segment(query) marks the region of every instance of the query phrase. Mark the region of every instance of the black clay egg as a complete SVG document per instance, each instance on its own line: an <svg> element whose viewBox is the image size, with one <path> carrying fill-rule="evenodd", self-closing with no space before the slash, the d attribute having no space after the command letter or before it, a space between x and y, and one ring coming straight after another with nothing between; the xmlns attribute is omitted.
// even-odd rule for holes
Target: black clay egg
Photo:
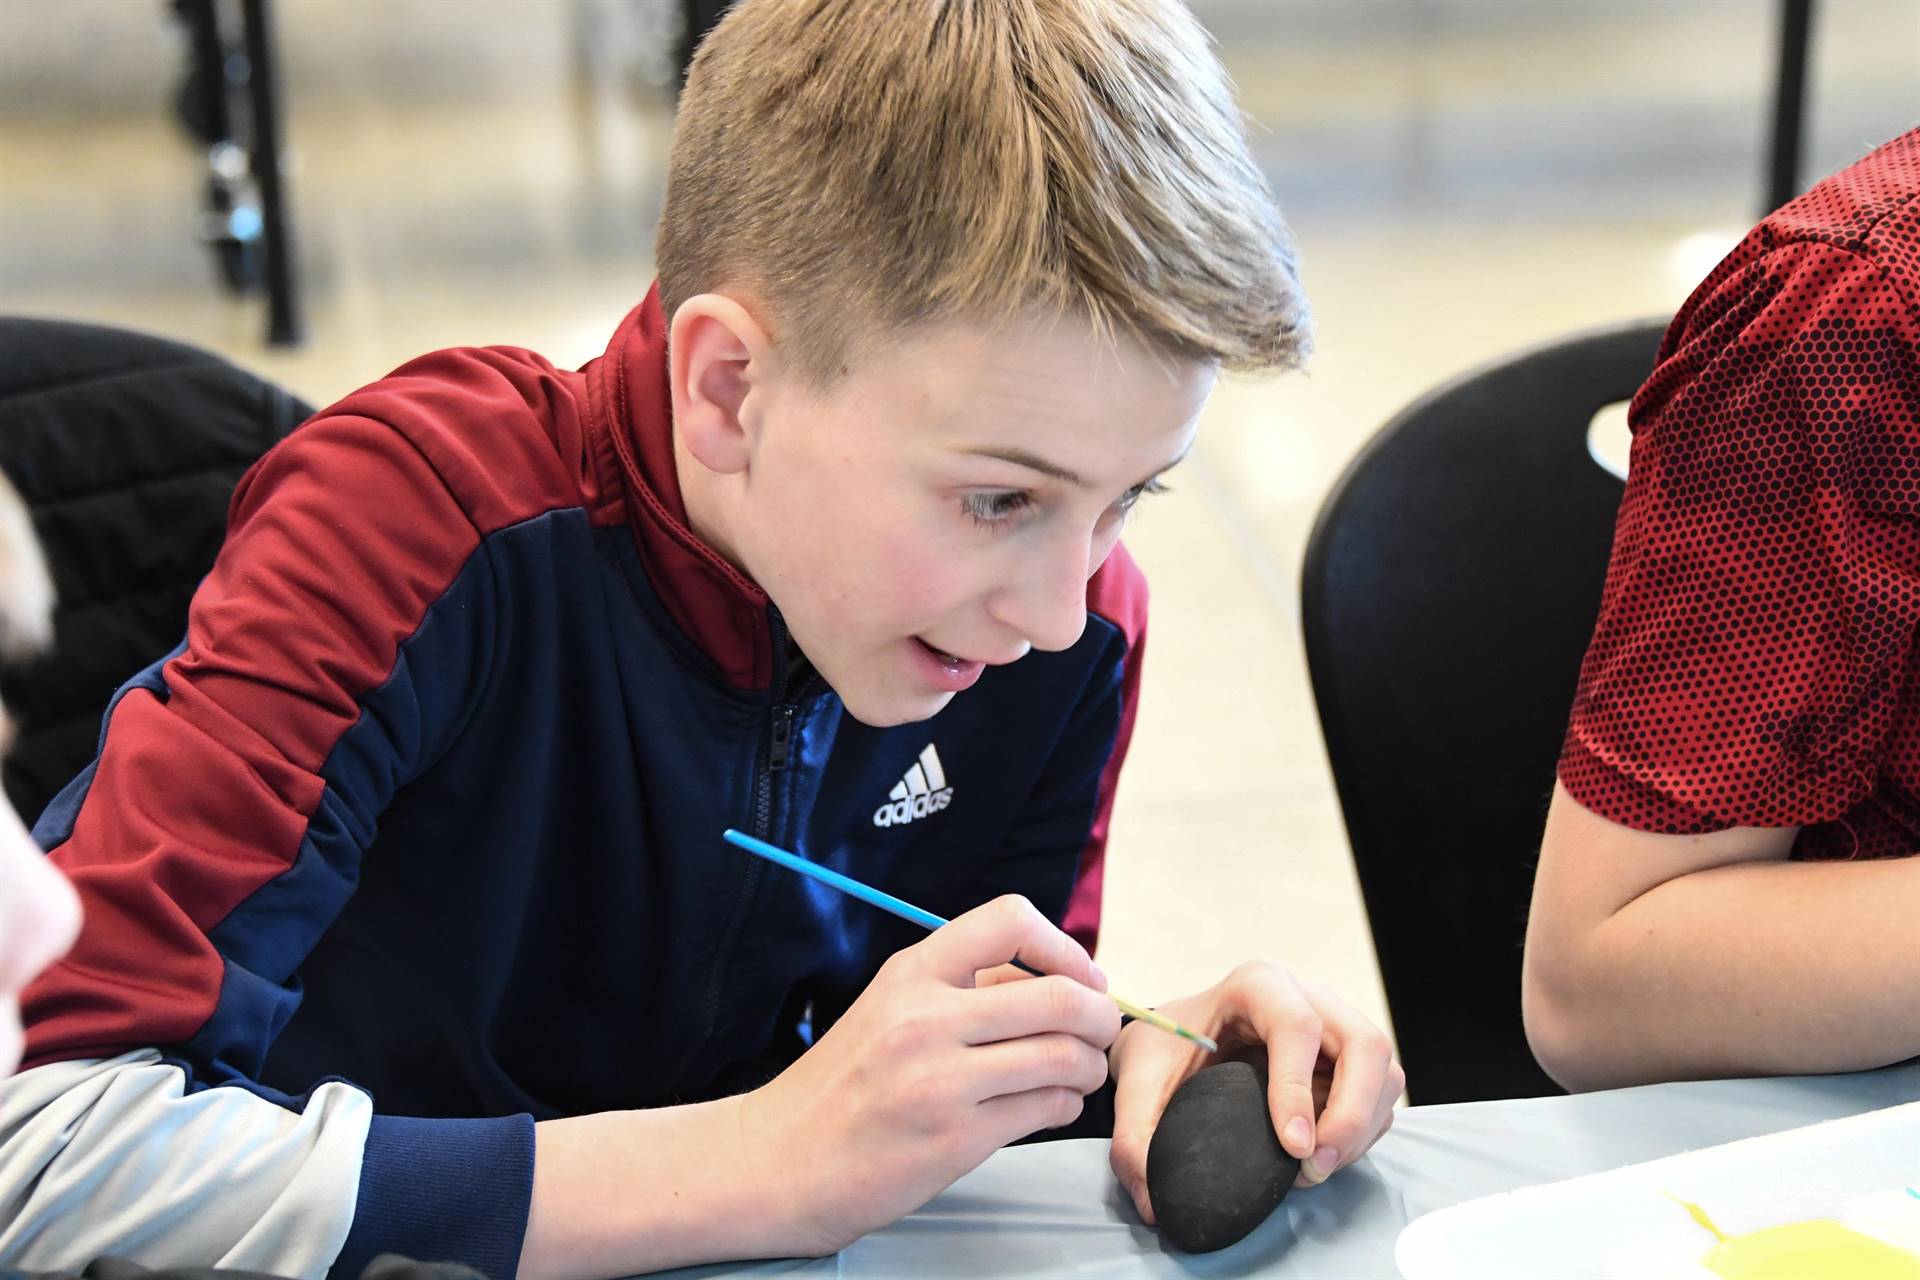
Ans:
<svg viewBox="0 0 1920 1280"><path fill-rule="evenodd" d="M1146 1172L1149 1195L1160 1229L1177 1248L1190 1253L1211 1252L1238 1242L1266 1220L1292 1187L1301 1162L1284 1151L1271 1124L1263 1075L1248 1063L1235 1061L1212 1066L1191 1077L1174 1093L1150 1141Z"/></svg>

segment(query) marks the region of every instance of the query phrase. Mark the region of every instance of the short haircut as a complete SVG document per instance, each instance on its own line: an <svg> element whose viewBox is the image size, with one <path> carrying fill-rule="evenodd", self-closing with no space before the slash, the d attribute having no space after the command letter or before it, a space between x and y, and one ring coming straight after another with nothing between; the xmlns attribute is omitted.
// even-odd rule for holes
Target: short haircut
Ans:
<svg viewBox="0 0 1920 1280"><path fill-rule="evenodd" d="M1248 148L1243 117L1207 34L1180 0L742 0L700 46L682 95L656 252L663 304L670 317L687 298L735 284L753 292L772 313L762 319L809 378L828 379L851 350L924 322L988 322L1034 309L1081 316L1102 332L1129 334L1172 354L1244 370L1298 366L1309 349L1309 322L1290 236Z"/></svg>

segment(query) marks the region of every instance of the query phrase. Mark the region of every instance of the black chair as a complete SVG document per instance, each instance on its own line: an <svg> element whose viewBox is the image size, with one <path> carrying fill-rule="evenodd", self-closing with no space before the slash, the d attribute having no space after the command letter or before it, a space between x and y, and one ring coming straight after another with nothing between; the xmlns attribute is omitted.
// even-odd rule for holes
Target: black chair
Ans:
<svg viewBox="0 0 1920 1280"><path fill-rule="evenodd" d="M267 448L312 412L288 393L208 352L148 335L67 322L0 317L0 467L25 499L46 554L58 597L53 652L0 673L0 694L16 723L17 737L4 769L5 792L27 822L96 754L101 716L117 685L172 649L183 637L188 600L213 562L224 535L228 501L238 477Z"/></svg>
<svg viewBox="0 0 1920 1280"><path fill-rule="evenodd" d="M1520 1011L1520 976L1525 918L1544 817L1581 660L1594 625L1623 484L1593 460L1586 439L1596 411L1630 397L1651 371L1665 322L1643 321L1582 334L1497 362L1430 393L1389 422L1350 465L1320 510L1303 565L1303 625L1313 687L1412 1098L1421 1104L1559 1093L1526 1047Z"/></svg>
<svg viewBox="0 0 1920 1280"><path fill-rule="evenodd" d="M694 55L700 43L726 13L734 0L681 0L682 25L676 50L679 67L679 84L684 84Z"/></svg>

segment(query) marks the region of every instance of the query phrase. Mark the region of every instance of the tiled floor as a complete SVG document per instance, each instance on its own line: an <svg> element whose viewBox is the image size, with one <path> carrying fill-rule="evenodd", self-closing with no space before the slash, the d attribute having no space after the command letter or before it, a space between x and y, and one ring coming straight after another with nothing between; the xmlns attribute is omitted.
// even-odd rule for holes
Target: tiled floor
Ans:
<svg viewBox="0 0 1920 1280"><path fill-rule="evenodd" d="M1318 500L1373 428L1433 382L1515 347L1590 324L1671 311L1756 211L1762 123L1772 58L1773 5L1750 1L1198 0L1260 128L1255 145L1298 231L1319 323L1319 353L1307 377L1232 380L1215 398L1196 454L1129 536L1155 587L1155 614L1144 705L1116 819L1104 957L1119 989L1151 1001L1211 982L1242 956L1266 954L1330 982L1379 1020L1386 1016L1306 679L1297 619L1296 570ZM0 0L0 308L141 326L211 346L319 401L333 398L417 352L452 343L525 343L566 364L586 360L649 282L647 253L671 117L623 74L668 12L663 0L454 3L281 0L311 341L291 355L262 347L259 308L221 297L194 242L197 159L166 116L179 45L159 0ZM1836 167L1920 116L1920 9L1897 0L1823 0L1815 52L1810 173Z"/></svg>

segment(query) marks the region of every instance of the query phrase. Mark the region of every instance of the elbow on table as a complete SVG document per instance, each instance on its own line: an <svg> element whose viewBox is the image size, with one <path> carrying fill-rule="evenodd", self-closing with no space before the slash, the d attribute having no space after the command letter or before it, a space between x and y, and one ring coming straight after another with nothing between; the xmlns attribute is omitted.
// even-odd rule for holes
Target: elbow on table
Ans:
<svg viewBox="0 0 1920 1280"><path fill-rule="evenodd" d="M1524 1029L1529 1047L1543 1070L1557 1083L1571 1092L1585 1092L1637 1083L1622 1051L1630 1041L1619 1028L1612 1026L1569 957L1546 953L1530 939L1525 954L1521 998Z"/></svg>

